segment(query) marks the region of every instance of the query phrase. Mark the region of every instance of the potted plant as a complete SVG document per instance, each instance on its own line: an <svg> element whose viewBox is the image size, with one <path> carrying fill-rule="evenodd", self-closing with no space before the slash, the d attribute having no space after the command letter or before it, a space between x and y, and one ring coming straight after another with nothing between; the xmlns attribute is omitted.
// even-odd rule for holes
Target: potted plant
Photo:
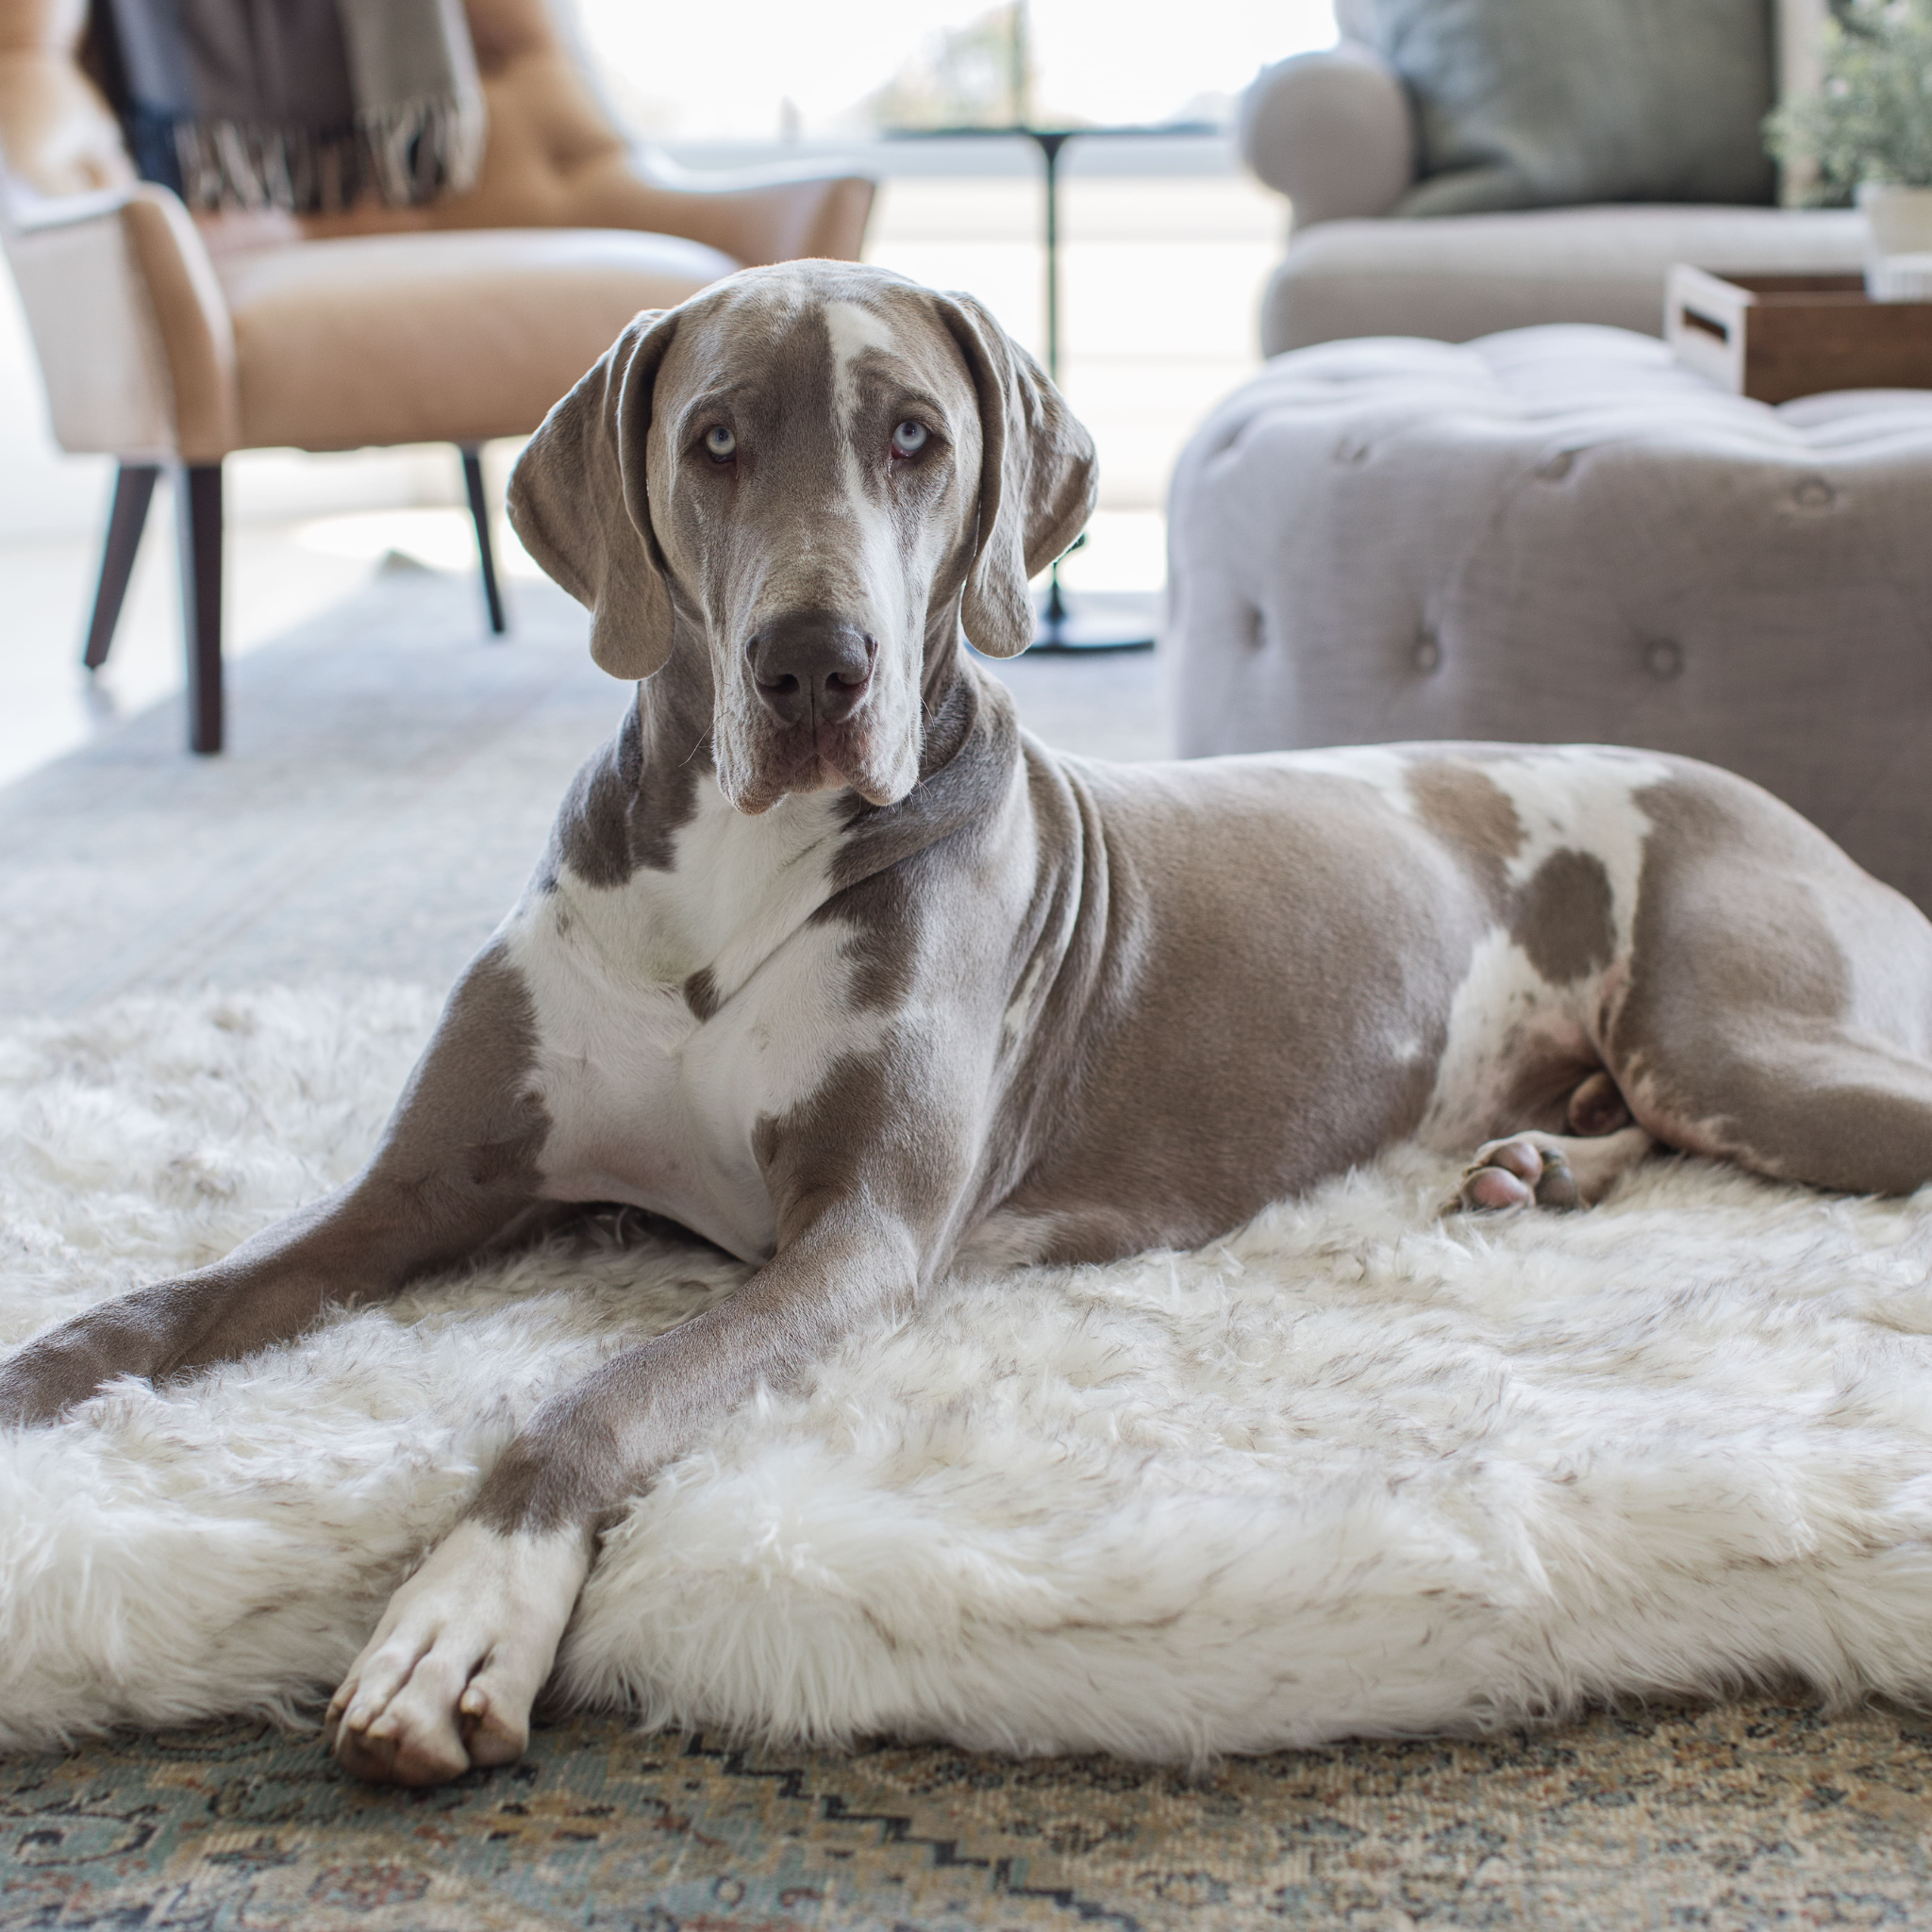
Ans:
<svg viewBox="0 0 1932 1932"><path fill-rule="evenodd" d="M1841 203L1855 195L1871 225L1874 252L1879 256L1932 252L1932 0L1846 0L1825 25L1821 91L1780 106L1767 120L1767 139L1771 152L1804 182L1804 198L1815 203Z"/></svg>

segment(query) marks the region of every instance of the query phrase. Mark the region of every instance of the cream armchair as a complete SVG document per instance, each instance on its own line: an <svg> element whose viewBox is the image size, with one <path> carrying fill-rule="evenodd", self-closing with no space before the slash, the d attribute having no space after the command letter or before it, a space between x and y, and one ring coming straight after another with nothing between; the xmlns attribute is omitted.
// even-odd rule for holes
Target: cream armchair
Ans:
<svg viewBox="0 0 1932 1932"><path fill-rule="evenodd" d="M0 0L0 239L21 291L60 447L117 457L120 466L84 661L105 663L155 483L164 466L176 474L192 749L211 754L222 745L222 459L239 449L286 445L313 452L442 440L461 448L492 628L504 628L476 452L486 439L528 433L640 308L673 305L738 267L809 256L857 258L874 193L872 181L780 172L715 188L676 179L618 134L545 0L466 0L491 121L482 175L473 191L421 208L362 208L329 217L226 215L196 220L169 190L137 180L115 119L84 68L85 0Z"/></svg>

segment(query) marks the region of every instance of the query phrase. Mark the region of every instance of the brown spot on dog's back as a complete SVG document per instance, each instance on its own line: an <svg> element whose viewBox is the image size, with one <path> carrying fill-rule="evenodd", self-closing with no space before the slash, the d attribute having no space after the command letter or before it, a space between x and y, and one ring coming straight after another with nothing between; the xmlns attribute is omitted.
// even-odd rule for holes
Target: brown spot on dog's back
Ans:
<svg viewBox="0 0 1932 1932"><path fill-rule="evenodd" d="M1442 759L1417 761L1407 774L1407 785L1420 820L1467 859L1494 900L1501 901L1507 891L1507 863L1521 850L1526 834L1510 797L1477 766Z"/></svg>
<svg viewBox="0 0 1932 1932"><path fill-rule="evenodd" d="M1600 858L1570 847L1552 852L1524 887L1517 901L1511 935L1542 977L1554 985L1572 982L1610 963L1615 945L1613 893L1607 874Z"/></svg>
<svg viewBox="0 0 1932 1932"><path fill-rule="evenodd" d="M701 1024L708 1021L717 1010L720 1003L715 979L708 968L700 968L686 978L682 990L687 1008Z"/></svg>

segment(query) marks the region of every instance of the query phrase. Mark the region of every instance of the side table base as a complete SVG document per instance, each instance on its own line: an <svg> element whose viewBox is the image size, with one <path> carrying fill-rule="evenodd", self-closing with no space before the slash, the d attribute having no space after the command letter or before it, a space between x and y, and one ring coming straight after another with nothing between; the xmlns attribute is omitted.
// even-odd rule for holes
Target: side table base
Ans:
<svg viewBox="0 0 1932 1932"><path fill-rule="evenodd" d="M1073 596L1062 591L1057 599L1050 593L1039 601L1038 630L1028 651L1039 653L1137 650L1153 648L1155 641L1155 596L1123 592L1089 592Z"/></svg>

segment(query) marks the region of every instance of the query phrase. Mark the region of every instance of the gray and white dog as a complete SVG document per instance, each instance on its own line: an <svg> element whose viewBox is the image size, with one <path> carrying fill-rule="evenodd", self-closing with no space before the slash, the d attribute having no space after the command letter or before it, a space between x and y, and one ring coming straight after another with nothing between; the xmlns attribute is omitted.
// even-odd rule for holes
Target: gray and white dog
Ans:
<svg viewBox="0 0 1932 1932"><path fill-rule="evenodd" d="M1093 1261L1205 1239L1407 1136L1471 1156L1464 1206L1589 1203L1657 1141L1829 1189L1907 1191L1932 1178L1932 925L1771 796L1715 769L1630 751L1435 744L1121 768L1058 756L1018 730L1008 696L960 647L1008 657L1031 639L1028 578L1077 535L1093 501L1092 446L1037 369L975 302L849 264L807 263L742 273L669 312L641 316L546 421L516 469L511 513L530 552L593 612L592 654L638 691L615 739L576 777L529 890L459 981L370 1163L354 1182L198 1273L137 1291L40 1337L0 1365L0 1418L47 1419L118 1375L169 1376L244 1354L525 1230L559 1203L637 1203L757 1265L741 1289L683 1327L624 1353L533 1414L451 1534L398 1591L333 1702L337 1753L363 1776L421 1784L515 1757L605 1524L738 1402L908 1301L957 1257Z"/></svg>

